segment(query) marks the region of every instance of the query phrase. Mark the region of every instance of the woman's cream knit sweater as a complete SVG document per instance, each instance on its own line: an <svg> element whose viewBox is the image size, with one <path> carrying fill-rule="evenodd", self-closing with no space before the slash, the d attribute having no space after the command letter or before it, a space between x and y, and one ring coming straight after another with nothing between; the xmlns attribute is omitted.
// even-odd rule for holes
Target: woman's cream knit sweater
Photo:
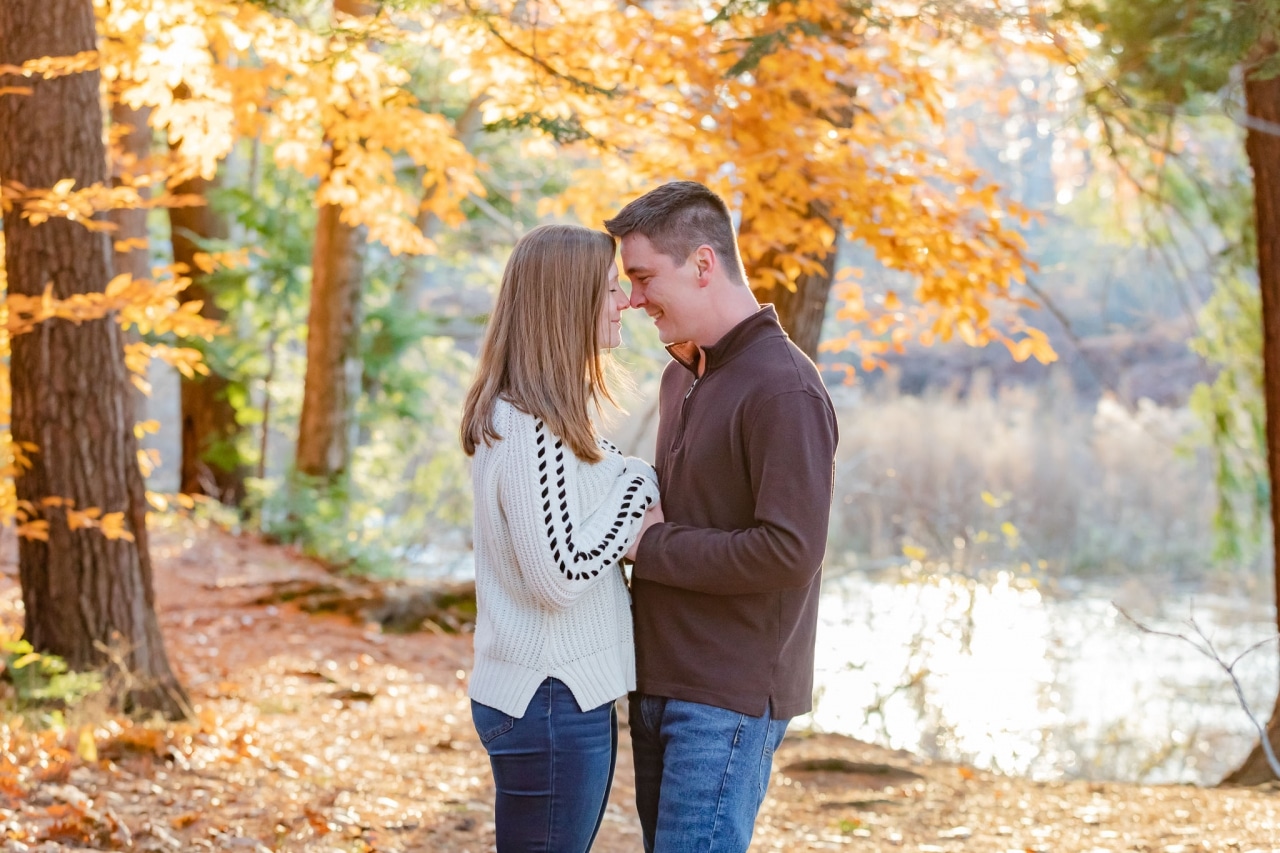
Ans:
<svg viewBox="0 0 1280 853"><path fill-rule="evenodd" d="M598 463L583 463L540 421L500 399L495 406L494 425L502 440L478 447L473 461L475 566L478 613L475 635L475 660L468 693L473 700L520 718L537 688L549 675L566 683L584 712L616 699L635 687L634 646L629 596L620 561L639 531L645 509L658 499L653 467L638 459L623 456L609 441L597 439L606 457Z"/></svg>

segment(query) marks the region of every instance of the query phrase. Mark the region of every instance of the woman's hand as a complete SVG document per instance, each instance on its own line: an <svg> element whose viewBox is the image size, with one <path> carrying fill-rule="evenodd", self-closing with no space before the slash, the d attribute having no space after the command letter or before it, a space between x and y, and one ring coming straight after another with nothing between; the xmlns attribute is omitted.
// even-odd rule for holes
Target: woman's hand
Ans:
<svg viewBox="0 0 1280 853"><path fill-rule="evenodd" d="M654 502L646 511L642 521L642 525L639 533L624 556L634 562L636 558L640 541L650 527L664 521L664 517L660 502Z"/></svg>

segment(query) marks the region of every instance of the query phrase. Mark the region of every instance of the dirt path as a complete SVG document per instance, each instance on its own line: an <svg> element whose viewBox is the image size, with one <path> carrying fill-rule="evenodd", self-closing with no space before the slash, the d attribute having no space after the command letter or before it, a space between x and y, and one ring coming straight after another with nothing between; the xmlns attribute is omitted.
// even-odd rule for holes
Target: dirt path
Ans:
<svg viewBox="0 0 1280 853"><path fill-rule="evenodd" d="M324 579L321 569L279 548L177 523L157 532L154 548L159 607L170 654L198 708L197 722L162 730L113 722L87 708L70 718L72 738L78 724L96 724L97 762L67 754L47 766L13 770L10 786L0 761L0 835L7 850L125 849L179 851L490 851L494 834L487 760L472 730L465 694L471 638L428 634L389 636L343 617L308 615L291 606L253 604L273 584L292 579ZM777 754L771 789L752 850L1071 851L1280 851L1280 799L1274 790L1226 790L1077 783L1042 784L933 763L835 736L790 736ZM632 773L625 737L610 806L595 850L604 853L639 852L639 828L631 810ZM12 608L15 582L9 565L5 595ZM16 762L24 755L5 729Z"/></svg>

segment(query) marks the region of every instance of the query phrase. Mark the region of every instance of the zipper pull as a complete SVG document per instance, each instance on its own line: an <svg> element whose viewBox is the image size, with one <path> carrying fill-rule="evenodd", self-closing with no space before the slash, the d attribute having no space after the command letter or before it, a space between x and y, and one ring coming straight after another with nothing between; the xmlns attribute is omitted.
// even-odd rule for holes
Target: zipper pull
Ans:
<svg viewBox="0 0 1280 853"><path fill-rule="evenodd" d="M687 401L698 383L701 377L697 377L693 382L690 387L685 394L683 399Z"/></svg>

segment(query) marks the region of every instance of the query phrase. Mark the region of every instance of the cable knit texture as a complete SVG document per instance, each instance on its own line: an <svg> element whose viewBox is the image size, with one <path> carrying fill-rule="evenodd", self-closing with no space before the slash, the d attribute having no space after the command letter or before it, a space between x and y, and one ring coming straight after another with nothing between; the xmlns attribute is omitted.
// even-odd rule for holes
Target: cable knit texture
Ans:
<svg viewBox="0 0 1280 853"><path fill-rule="evenodd" d="M468 694L476 701L520 718L539 685L550 675L566 683L584 712L618 698L635 687L635 662L630 600L620 561L638 534L646 508L658 499L656 476L650 464L622 454L604 438L596 439L606 457L598 463L582 463L542 421L522 412L503 399L495 405L494 426L503 439L477 448L472 469L475 492L474 535L478 615L475 633L475 660Z"/></svg>

